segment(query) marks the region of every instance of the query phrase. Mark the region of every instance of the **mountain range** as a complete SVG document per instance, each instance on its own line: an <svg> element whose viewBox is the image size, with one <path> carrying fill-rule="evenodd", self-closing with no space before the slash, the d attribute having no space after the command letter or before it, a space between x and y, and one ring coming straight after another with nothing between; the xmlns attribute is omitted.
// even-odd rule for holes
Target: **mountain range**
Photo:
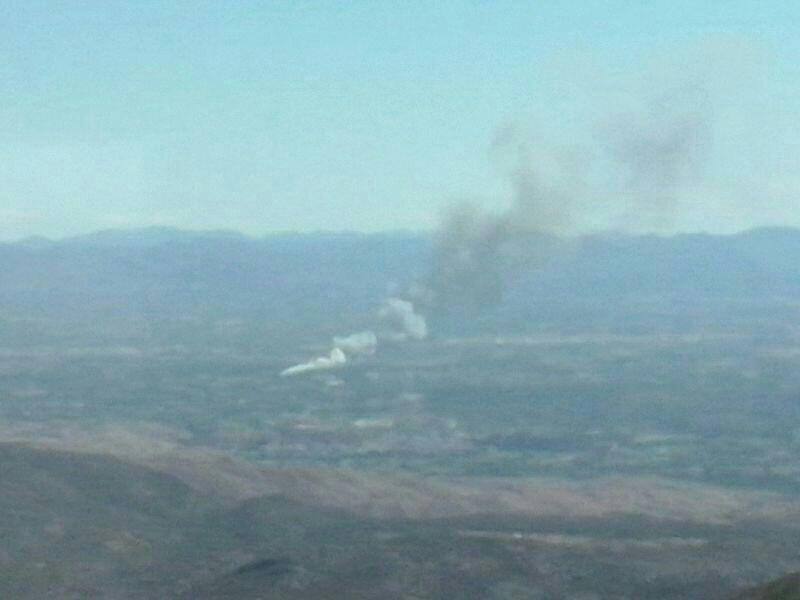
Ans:
<svg viewBox="0 0 800 600"><path fill-rule="evenodd" d="M38 238L0 245L0 315L98 318L103 315L170 316L193 314L250 315L305 324L337 312L344 320L375 309L386 295L430 278L436 247L435 236L401 232L373 234L343 233L283 234L254 238L227 231L193 232L160 228L108 231L55 241ZM800 298L800 230L785 228L756 229L733 235L685 234L668 236L607 234L571 238L543 261L518 259L512 268L504 268L505 288L501 302L480 309L483 319L528 321L545 306L608 304L609 299L658 299L668 302L782 300Z"/></svg>

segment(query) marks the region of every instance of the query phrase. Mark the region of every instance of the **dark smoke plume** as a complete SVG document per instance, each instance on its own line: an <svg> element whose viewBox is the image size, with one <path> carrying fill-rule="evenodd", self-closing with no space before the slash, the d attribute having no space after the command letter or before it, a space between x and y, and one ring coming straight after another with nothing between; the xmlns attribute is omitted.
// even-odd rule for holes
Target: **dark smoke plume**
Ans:
<svg viewBox="0 0 800 600"><path fill-rule="evenodd" d="M492 150L508 164L507 174L512 190L510 207L498 213L489 213L467 203L459 204L448 211L436 236L432 268L422 287L423 293L417 294L427 309L445 311L453 306L478 308L501 301L505 282L516 270L538 268L554 253L557 240L555 234L570 222L574 191L570 189L579 178L566 176L572 167L568 161L536 156L519 130L509 127L500 131ZM538 158L558 172L546 174Z"/></svg>
<svg viewBox="0 0 800 600"><path fill-rule="evenodd" d="M506 127L499 132L492 147L493 153L503 160L512 192L510 205L499 213L489 213L469 204L458 205L447 213L436 236L433 264L427 279L410 294L428 312L443 312L455 306L477 308L501 301L506 281L516 272L540 268L569 245L561 234L570 233L586 213L599 212L621 215L627 222L646 227L667 223L677 210L678 196L685 186L699 179L710 142L709 102L703 89L686 87L664 94L640 114L627 114L611 119L598 136L599 147L594 154L577 148L555 150L534 142L517 127ZM613 174L595 182L590 178L592 162L602 156L607 159L603 166ZM607 180L623 181L622 189L609 187Z"/></svg>
<svg viewBox="0 0 800 600"><path fill-rule="evenodd" d="M427 277L396 297L388 298L377 314L386 327L377 335L370 331L335 339L331 354L283 370L284 376L342 367L351 355L375 352L379 338L394 341L423 340L428 334L426 315L458 309L478 309L501 301L506 282L522 271L537 269L572 245L561 234L572 233L584 214L600 209L604 213L617 213L638 227L667 222L677 209L679 194L685 186L700 178L704 159L710 145L710 124L707 95L699 88L686 87L664 94L640 113L620 115L607 121L596 140L598 147L595 153L575 148L555 150L535 141L516 126L499 130L491 150L503 165L511 190L510 204L503 210L492 213L463 202L447 212L435 237L434 257ZM604 156L603 170L609 171L600 181L591 180L592 161ZM623 181L622 187L609 186L607 180Z"/></svg>
<svg viewBox="0 0 800 600"><path fill-rule="evenodd" d="M664 94L653 101L639 114L618 115L606 129L604 138L601 142L622 173L627 198L626 219L637 224L654 227L669 226L679 210L679 192L701 179L711 143L711 122L708 96L702 88L683 87Z"/></svg>

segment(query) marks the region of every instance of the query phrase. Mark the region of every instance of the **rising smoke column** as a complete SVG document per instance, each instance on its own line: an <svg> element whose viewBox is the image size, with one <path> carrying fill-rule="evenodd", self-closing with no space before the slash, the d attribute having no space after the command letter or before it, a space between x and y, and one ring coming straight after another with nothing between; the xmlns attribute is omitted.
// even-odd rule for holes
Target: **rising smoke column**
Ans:
<svg viewBox="0 0 800 600"><path fill-rule="evenodd" d="M426 320L421 314L417 313L412 302L399 298L391 297L386 300L379 311L379 317L390 325L390 330L387 335L396 341L415 340L424 340L428 334L428 329Z"/></svg>
<svg viewBox="0 0 800 600"><path fill-rule="evenodd" d="M680 209L680 192L701 180L712 143L712 129L711 108L708 93L701 87L688 85L672 89L652 99L638 111L617 115L605 126L600 142L604 151L614 162L624 183L621 193L624 209L623 217L626 221L655 228L669 226Z"/></svg>
<svg viewBox="0 0 800 600"><path fill-rule="evenodd" d="M468 204L457 205L447 213L435 238L433 263L427 278L409 294L428 312L445 312L456 306L478 309L501 301L506 281L521 271L538 269L570 247L562 234L571 232L592 211L618 215L625 223L648 227L668 225L679 208L680 193L702 177L703 168L711 143L711 113L708 93L696 86L685 86L669 90L644 105L641 111L610 117L595 137L596 147L590 150L577 147L550 147L514 125L499 130L491 150L502 163L511 189L511 202L503 211L489 212ZM593 170L597 163L606 171L606 179L623 182L621 188L608 185L604 179L598 180Z"/></svg>
<svg viewBox="0 0 800 600"><path fill-rule="evenodd" d="M603 203L605 210L622 210L623 219L639 225L666 221L675 210L682 187L700 177L704 159L710 145L711 121L707 94L700 88L687 86L664 93L639 113L618 115L610 119L597 135L597 153L608 161L604 166L625 183L621 190L590 184L592 154L578 149L555 149L539 143L517 126L500 129L491 149L502 160L511 190L510 204L503 210L491 213L469 204L459 204L447 212L435 237L432 263L427 276L396 297L386 298L377 315L388 327L379 337L393 341L423 340L429 333L425 315L447 312L455 307L477 309L500 302L506 282L520 271L540 268L569 245L560 235L571 230L587 208L587 202ZM290 375L343 366L351 355L373 353L378 346L378 337L371 331L335 339L331 354L285 370L282 374Z"/></svg>
<svg viewBox="0 0 800 600"><path fill-rule="evenodd" d="M571 174L575 164L565 158L548 156L534 150L518 128L508 127L499 131L492 150L507 163L507 176L512 190L510 206L498 212L489 212L467 203L456 205L447 212L436 235L432 268L416 294L426 309L441 312L457 306L478 309L501 301L505 282L516 268L537 268L555 253L557 240L554 234L570 221L575 193L571 188L580 178Z"/></svg>
<svg viewBox="0 0 800 600"><path fill-rule="evenodd" d="M317 357L307 362L295 365L282 371L280 376L291 376L340 368L347 364L351 358L360 355L369 356L376 352L379 341L378 337L371 329L341 337L337 336L333 338L333 347L329 355ZM378 313L378 317L388 325L388 329L382 332L382 337L392 341L421 340L427 337L427 324L424 317L416 312L411 302L397 298L388 298Z"/></svg>
<svg viewBox="0 0 800 600"><path fill-rule="evenodd" d="M333 340L334 347L338 348L347 355L371 355L375 353L378 342L377 337L373 331L365 331L356 333L343 337L334 337Z"/></svg>

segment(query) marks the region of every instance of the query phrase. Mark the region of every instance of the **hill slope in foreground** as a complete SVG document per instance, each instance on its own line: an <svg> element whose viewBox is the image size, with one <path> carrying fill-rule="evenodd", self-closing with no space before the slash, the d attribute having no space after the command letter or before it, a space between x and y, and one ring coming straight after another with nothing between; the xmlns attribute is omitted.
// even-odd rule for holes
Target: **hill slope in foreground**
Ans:
<svg viewBox="0 0 800 600"><path fill-rule="evenodd" d="M4 432L0 446L0 540L0 597L15 598L411 598L730 598L736 589L800 568L800 553L796 543L800 504L776 494L731 490L652 479L601 479L583 482L550 480L444 479L375 475L342 471L263 469L214 452L183 447L174 442L117 429L100 432Z"/></svg>
<svg viewBox="0 0 800 600"><path fill-rule="evenodd" d="M800 573L795 573L781 578L759 587L747 591L736 597L736 600L800 600Z"/></svg>

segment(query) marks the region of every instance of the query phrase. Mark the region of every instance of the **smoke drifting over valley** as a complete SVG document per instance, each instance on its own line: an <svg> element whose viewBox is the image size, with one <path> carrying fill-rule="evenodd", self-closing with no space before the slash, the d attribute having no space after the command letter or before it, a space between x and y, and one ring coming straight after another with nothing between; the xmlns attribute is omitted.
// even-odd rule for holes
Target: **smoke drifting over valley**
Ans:
<svg viewBox="0 0 800 600"><path fill-rule="evenodd" d="M686 87L670 91L653 100L639 114L627 114L616 116L606 130L602 143L622 175L624 183L623 196L627 211L627 219L648 227L669 224L680 209L678 196L683 189L701 181L711 145L711 117L709 96L702 88Z"/></svg>
<svg viewBox="0 0 800 600"><path fill-rule="evenodd" d="M328 356L317 357L307 362L290 367L281 372L281 376L288 376L311 372L328 370L337 368L344 365L347 361L346 355L340 348L334 347Z"/></svg>
<svg viewBox="0 0 800 600"><path fill-rule="evenodd" d="M349 600L746 600L738 592L777 578L800 596L800 157L799 2L360 2L6 2L1 13L0 184L0 599Z"/></svg>
<svg viewBox="0 0 800 600"><path fill-rule="evenodd" d="M413 340L424 340L428 334L427 322L424 317L416 312L412 302L398 298L388 298L379 312L379 317L389 324L390 329L387 334L390 338L398 341Z"/></svg>
<svg viewBox="0 0 800 600"><path fill-rule="evenodd" d="M490 150L501 166L510 190L510 203L500 211L488 211L474 203L458 203L447 211L434 238L433 258L426 276L395 297L387 298L377 313L385 327L380 336L371 331L335 339L333 353L283 371L284 376L340 367L353 355L375 352L379 338L394 341L423 340L429 335L426 315L445 314L455 308L473 311L501 302L506 284L518 273L538 269L571 245L568 236L598 213L612 216L610 220L650 227L668 223L681 208L681 193L701 180L711 141L711 112L707 93L701 88L687 86L668 91L635 111L610 117L597 127L593 148L565 145L554 146L537 139L515 124L498 130Z"/></svg>
<svg viewBox="0 0 800 600"><path fill-rule="evenodd" d="M345 337L334 337L334 346L347 354L358 355L370 355L375 353L378 341L376 335L371 331L366 331L355 333Z"/></svg>
<svg viewBox="0 0 800 600"><path fill-rule="evenodd" d="M281 371L281 376L291 376L310 372L331 370L344 366L351 357L362 355L371 355L375 353L378 342L377 336L371 331L363 331L343 337L333 337L333 348L329 355L318 357L307 362L296 365Z"/></svg>
<svg viewBox="0 0 800 600"><path fill-rule="evenodd" d="M281 376L287 376L333 369L343 366L353 357L374 354L378 346L379 338L374 331L368 330L341 337L337 336L333 337L333 348L329 355L316 358L311 361L290 367L281 372ZM428 334L426 318L416 312L411 302L397 298L388 298L378 312L378 317L386 326L380 333L382 338L390 341L401 342L409 340L424 340Z"/></svg>
<svg viewBox="0 0 800 600"><path fill-rule="evenodd" d="M498 302L502 297L505 283L518 271L536 269L567 247L563 235L572 233L596 212L605 213L646 228L669 221L681 209L680 196L685 189L702 178L703 166L711 144L711 119L707 94L701 89L686 87L665 93L638 113L618 115L608 120L609 125L598 128L596 148L563 147L553 148L538 143L518 125L499 130L491 149L505 167L511 191L511 205L499 212L488 212L469 204L459 205L448 212L437 235L433 265L420 296L429 307L441 311L455 305L477 307ZM597 163L613 176L596 176Z"/></svg>

